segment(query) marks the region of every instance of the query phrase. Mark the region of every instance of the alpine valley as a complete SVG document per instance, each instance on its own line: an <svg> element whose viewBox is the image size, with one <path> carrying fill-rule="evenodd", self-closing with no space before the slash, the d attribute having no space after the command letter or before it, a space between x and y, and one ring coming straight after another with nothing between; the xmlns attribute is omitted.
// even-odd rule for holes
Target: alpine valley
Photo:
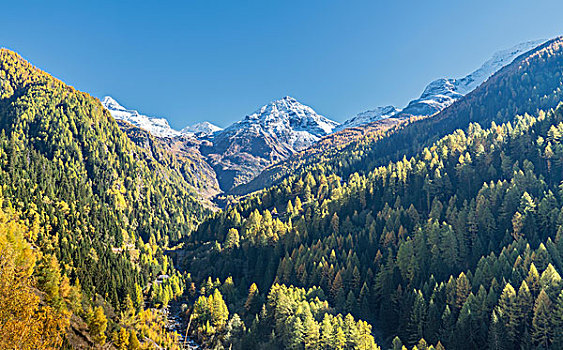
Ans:
<svg viewBox="0 0 563 350"><path fill-rule="evenodd" d="M432 116L449 106L457 100L475 89L501 68L509 64L521 54L541 44L544 40L536 40L522 43L511 48L497 52L478 69L463 78L457 79L438 79L430 83L424 90L420 98L413 100L404 108L390 106L380 107L360 113L341 124L317 114L313 109L288 96L269 103L237 122L224 129L205 121L184 128L180 131L172 129L165 118L144 116L135 110L128 110L108 95L102 99L102 105L107 108L116 120L126 122L144 130L160 139L173 139L177 149L187 149L201 157L200 163L206 162L215 171L215 179L206 180L213 184L211 191L203 191L204 196L221 192L241 194L249 191L243 186L254 179L267 168L288 158L292 155L309 148L322 138L335 132L355 127L360 127L386 119L388 121L379 124L387 127L402 120ZM256 186L251 185L250 190L257 190Z"/></svg>
<svg viewBox="0 0 563 350"><path fill-rule="evenodd" d="M100 100L61 82L8 49L0 49L0 346L4 349L374 349L563 349L563 36L549 40L529 41L495 54L478 69L463 78L436 79L404 107L382 106L360 113L339 124L289 96L271 101L223 129L205 120L176 131L165 118L147 116L107 95Z"/></svg>

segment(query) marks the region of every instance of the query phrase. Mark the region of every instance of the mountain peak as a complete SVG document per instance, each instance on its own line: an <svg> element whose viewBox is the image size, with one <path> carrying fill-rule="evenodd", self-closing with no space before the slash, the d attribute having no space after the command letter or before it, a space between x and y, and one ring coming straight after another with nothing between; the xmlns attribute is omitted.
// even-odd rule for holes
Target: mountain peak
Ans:
<svg viewBox="0 0 563 350"><path fill-rule="evenodd" d="M160 137L172 137L179 136L181 133L171 128L168 122L165 118L152 117L140 114L137 110L129 110L118 103L115 99L110 96L105 96L101 102L104 107L107 108L111 115L117 120L122 120L134 125L151 133L152 135Z"/></svg>
<svg viewBox="0 0 563 350"><path fill-rule="evenodd" d="M301 103L291 96L286 96L272 101L261 107L241 120L231 125L224 130L213 136L212 145L203 148L203 154L208 156L212 163L213 168L218 172L218 180L222 189L229 189L241 183L246 182L258 175L265 167L287 158L293 154L307 148L324 136L330 134L339 123L318 114L310 107Z"/></svg>
<svg viewBox="0 0 563 350"><path fill-rule="evenodd" d="M318 138L331 133L338 123L323 116L318 114L310 107L301 103L291 96L286 96L280 99L275 100L261 107L253 113L247 116L242 120L230 126L227 130L233 128L237 129L243 127L252 127L252 125L258 125L262 128L269 134L276 135L294 132L304 132L315 138Z"/></svg>
<svg viewBox="0 0 563 350"><path fill-rule="evenodd" d="M304 105L291 96L286 96L279 99L274 100L261 107L249 116L247 117L256 117L260 116L262 117L267 116L270 112L275 114L275 111L279 111L279 113L283 113L284 111L295 110L301 110L308 109L313 110L308 106Z"/></svg>
<svg viewBox="0 0 563 350"><path fill-rule="evenodd" d="M180 131L183 134L192 133L198 136L209 136L214 134L223 130L222 128L211 123L207 121L203 121L186 127Z"/></svg>
<svg viewBox="0 0 563 350"><path fill-rule="evenodd" d="M108 95L109 96L104 96L102 100L101 101L102 105L109 109L124 110L126 109L121 105L112 97Z"/></svg>
<svg viewBox="0 0 563 350"><path fill-rule="evenodd" d="M283 97L279 100L277 101L297 102L298 101L294 98L290 96L285 96Z"/></svg>
<svg viewBox="0 0 563 350"><path fill-rule="evenodd" d="M402 110L392 105L386 106L380 106L373 109L362 112L351 118L339 126L334 130L338 131L347 128L359 126L367 124L391 117L400 112Z"/></svg>

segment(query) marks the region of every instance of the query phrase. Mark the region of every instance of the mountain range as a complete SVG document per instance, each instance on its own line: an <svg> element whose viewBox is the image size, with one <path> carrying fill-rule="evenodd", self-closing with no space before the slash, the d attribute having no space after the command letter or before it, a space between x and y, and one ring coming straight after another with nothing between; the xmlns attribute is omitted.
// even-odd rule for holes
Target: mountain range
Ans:
<svg viewBox="0 0 563 350"><path fill-rule="evenodd" d="M522 43L511 48L497 52L479 68L466 76L458 79L448 78L437 79L428 84L419 98L411 101L403 108L392 106L379 107L360 113L341 124L318 114L310 107L302 104L290 96L270 102L244 118L224 129L207 122L203 122L188 126L180 131L172 129L165 118L146 116L135 110L125 108L110 96L105 96L101 101L115 119L124 121L147 131L156 137L176 139L177 148L189 149L191 154L197 158L198 168L207 174L204 178L209 179L211 191L205 191L204 196L215 195L220 191L227 192L252 180L268 167L312 146L320 139L335 132L376 122L388 118L393 118L392 123L381 124L388 127L403 119L426 117L436 114L475 89L501 68L511 63L515 58L541 44L546 40L537 40ZM214 176L205 168L205 162L213 169ZM215 188L214 183L218 184L219 189Z"/></svg>
<svg viewBox="0 0 563 350"><path fill-rule="evenodd" d="M147 131L157 138L167 139L166 143L178 144L175 149L189 149L192 155L206 162L214 169L215 177L212 182L217 181L221 190L226 191L236 186L249 181L270 165L285 159L291 155L307 148L323 137L333 132L338 123L316 113L311 107L302 104L290 96L270 102L224 130L208 122L202 122L178 131L171 128L165 119L145 116L136 111L125 108L110 96L106 96L101 101L115 119L127 123ZM123 128L132 132L132 128Z"/></svg>
<svg viewBox="0 0 563 350"><path fill-rule="evenodd" d="M124 121L149 132L153 135L159 137L165 137L172 138L187 134L192 134L200 136L205 136L210 135L223 129L208 122L202 122L186 127L180 131L175 130L171 128L168 122L165 118L147 116L140 113L136 110L128 109L124 107L111 96L104 96L101 101L102 105L108 110L115 119Z"/></svg>
<svg viewBox="0 0 563 350"><path fill-rule="evenodd" d="M403 108L392 106L379 107L360 113L341 124L318 114L310 107L302 104L290 96L270 102L244 118L224 129L205 121L186 127L180 131L172 129L166 119L142 115L137 111L123 107L116 100L109 96L103 98L102 103L110 112L115 119L124 121L147 131L156 137L176 139L194 153L201 157L199 163L207 162L215 173L215 179L221 191L227 192L254 179L265 169L313 145L322 138L335 132L376 122L388 118L393 118L391 123L381 124L388 127L399 121L413 117L418 118L434 115L475 89L501 68L511 63L515 58L541 44L546 40L538 40L521 43L511 48L497 52L479 68L466 76L458 79L450 78L437 79L428 84L420 97L411 101ZM207 193L218 193L215 190Z"/></svg>
<svg viewBox="0 0 563 350"><path fill-rule="evenodd" d="M379 107L362 112L340 124L334 121L329 121L333 127L325 130L325 134L351 127L364 125L384 118L395 117L406 118L412 116L427 116L432 115L444 109L461 97L472 91L500 69L509 64L518 56L542 44L546 40L534 40L521 43L510 48L496 52L493 56L477 69L471 73L461 78L442 78L434 80L427 85L419 98L412 100L403 108L390 105ZM112 114L115 118L127 121L160 137L174 137L181 134L190 133L206 136L222 131L223 129L206 121L186 127L180 131L172 129L165 118L151 117L145 116L134 110L129 110L122 106L110 96L102 98L102 103ZM291 97L286 97L262 107L260 110L272 109L272 106L282 104L280 101L295 101L287 104L272 114L270 118L255 118L251 119L245 118L246 124L259 123L273 124L272 119L285 116L284 112L292 112L299 113L306 108L310 109L309 113L316 113L309 107L301 104ZM234 124L242 124L243 120Z"/></svg>

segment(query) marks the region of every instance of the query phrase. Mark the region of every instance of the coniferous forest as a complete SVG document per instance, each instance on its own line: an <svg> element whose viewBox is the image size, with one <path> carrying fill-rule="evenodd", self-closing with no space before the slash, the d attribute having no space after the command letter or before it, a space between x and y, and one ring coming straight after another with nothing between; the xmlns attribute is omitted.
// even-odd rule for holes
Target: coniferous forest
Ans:
<svg viewBox="0 0 563 350"><path fill-rule="evenodd" d="M13 51L0 49L0 349L102 348L107 349L177 349L195 347L216 349L563 349L563 39L559 36L518 57L470 93L436 115L401 120L348 137L346 131L328 135L318 144L274 165L247 185L226 193L215 203L201 195L206 183L199 158L176 154L166 142L115 119L99 100L68 85L37 68Z"/></svg>

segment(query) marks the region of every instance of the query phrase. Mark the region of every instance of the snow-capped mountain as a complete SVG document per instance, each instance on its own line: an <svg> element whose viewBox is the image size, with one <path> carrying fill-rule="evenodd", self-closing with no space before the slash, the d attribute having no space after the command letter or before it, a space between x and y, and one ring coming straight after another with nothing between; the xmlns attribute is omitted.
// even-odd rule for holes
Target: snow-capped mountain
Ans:
<svg viewBox="0 0 563 350"><path fill-rule="evenodd" d="M227 191L233 187L251 180L267 167L311 146L324 136L346 128L358 126L393 117L399 119L414 116L428 116L436 114L476 88L503 67L509 64L518 56L544 42L542 41L530 41L496 53L478 69L463 78L455 79L437 79L428 84L419 98L412 101L403 109L392 106L380 107L361 113L341 124L316 113L313 109L288 96L269 103L224 130L208 122L197 123L178 131L171 128L166 119L146 116L122 106L108 95L102 100L102 104L108 109L115 119L123 120L148 131L155 136L169 138L171 142L181 143L185 149L192 147L214 170L221 190Z"/></svg>
<svg viewBox="0 0 563 350"><path fill-rule="evenodd" d="M242 134L246 133L255 134L262 134L276 138L286 146L295 151L301 150L309 146L323 136L330 134L339 124L336 122L316 113L311 107L302 104L292 97L287 96L283 98L269 103L246 117L242 120L233 124L224 130L223 134Z"/></svg>
<svg viewBox="0 0 563 350"><path fill-rule="evenodd" d="M198 123L186 127L179 132L185 134L191 133L200 137L212 135L223 130L222 128L206 121Z"/></svg>
<svg viewBox="0 0 563 350"><path fill-rule="evenodd" d="M345 121L338 129L342 129L369 123L389 117L406 118L413 116L429 116L439 112L449 106L463 96L471 92L499 70L512 62L515 58L545 42L545 40L538 40L521 43L511 48L497 52L479 68L466 76L462 78L443 78L435 80L426 86L420 98L410 101L408 105L403 109L399 109L392 106L381 107L375 108L376 113L365 112L361 113L354 117ZM385 109L392 111L388 113L378 113L376 112Z"/></svg>
<svg viewBox="0 0 563 350"><path fill-rule="evenodd" d="M201 122L187 127L179 131L172 129L165 118L158 118L142 115L138 111L125 108L109 95L102 99L102 103L115 119L125 121L148 132L157 137L168 138L170 142L180 142L186 147L195 148L213 168L222 189L227 190L234 186L251 179L266 167L310 146L321 138L333 132L339 123L318 114L310 107L300 103L292 97L285 97L267 104L241 120L224 129L207 122Z"/></svg>
<svg viewBox="0 0 563 350"><path fill-rule="evenodd" d="M207 155L218 175L218 179L222 188L227 189L250 180L266 167L274 163L285 159L294 153L307 148L322 137L331 133L340 124L316 113L311 107L300 103L292 97L284 97L284 98L271 102L220 132L216 133L212 139L212 145L202 147L202 154Z"/></svg>
<svg viewBox="0 0 563 350"><path fill-rule="evenodd" d="M104 107L107 108L111 115L116 119L125 121L149 132L154 136L163 137L172 137L179 136L180 132L171 128L168 122L165 118L152 117L140 114L138 111L127 109L118 103L116 100L109 96L105 96L101 102Z"/></svg>
<svg viewBox="0 0 563 350"><path fill-rule="evenodd" d="M401 111L400 115L394 115L397 117L424 116L432 115L442 110L450 105L458 99L464 96L464 94L460 93L457 88L457 79L449 79L441 78L433 81L427 85L420 98L415 100L410 101L408 105Z"/></svg>

